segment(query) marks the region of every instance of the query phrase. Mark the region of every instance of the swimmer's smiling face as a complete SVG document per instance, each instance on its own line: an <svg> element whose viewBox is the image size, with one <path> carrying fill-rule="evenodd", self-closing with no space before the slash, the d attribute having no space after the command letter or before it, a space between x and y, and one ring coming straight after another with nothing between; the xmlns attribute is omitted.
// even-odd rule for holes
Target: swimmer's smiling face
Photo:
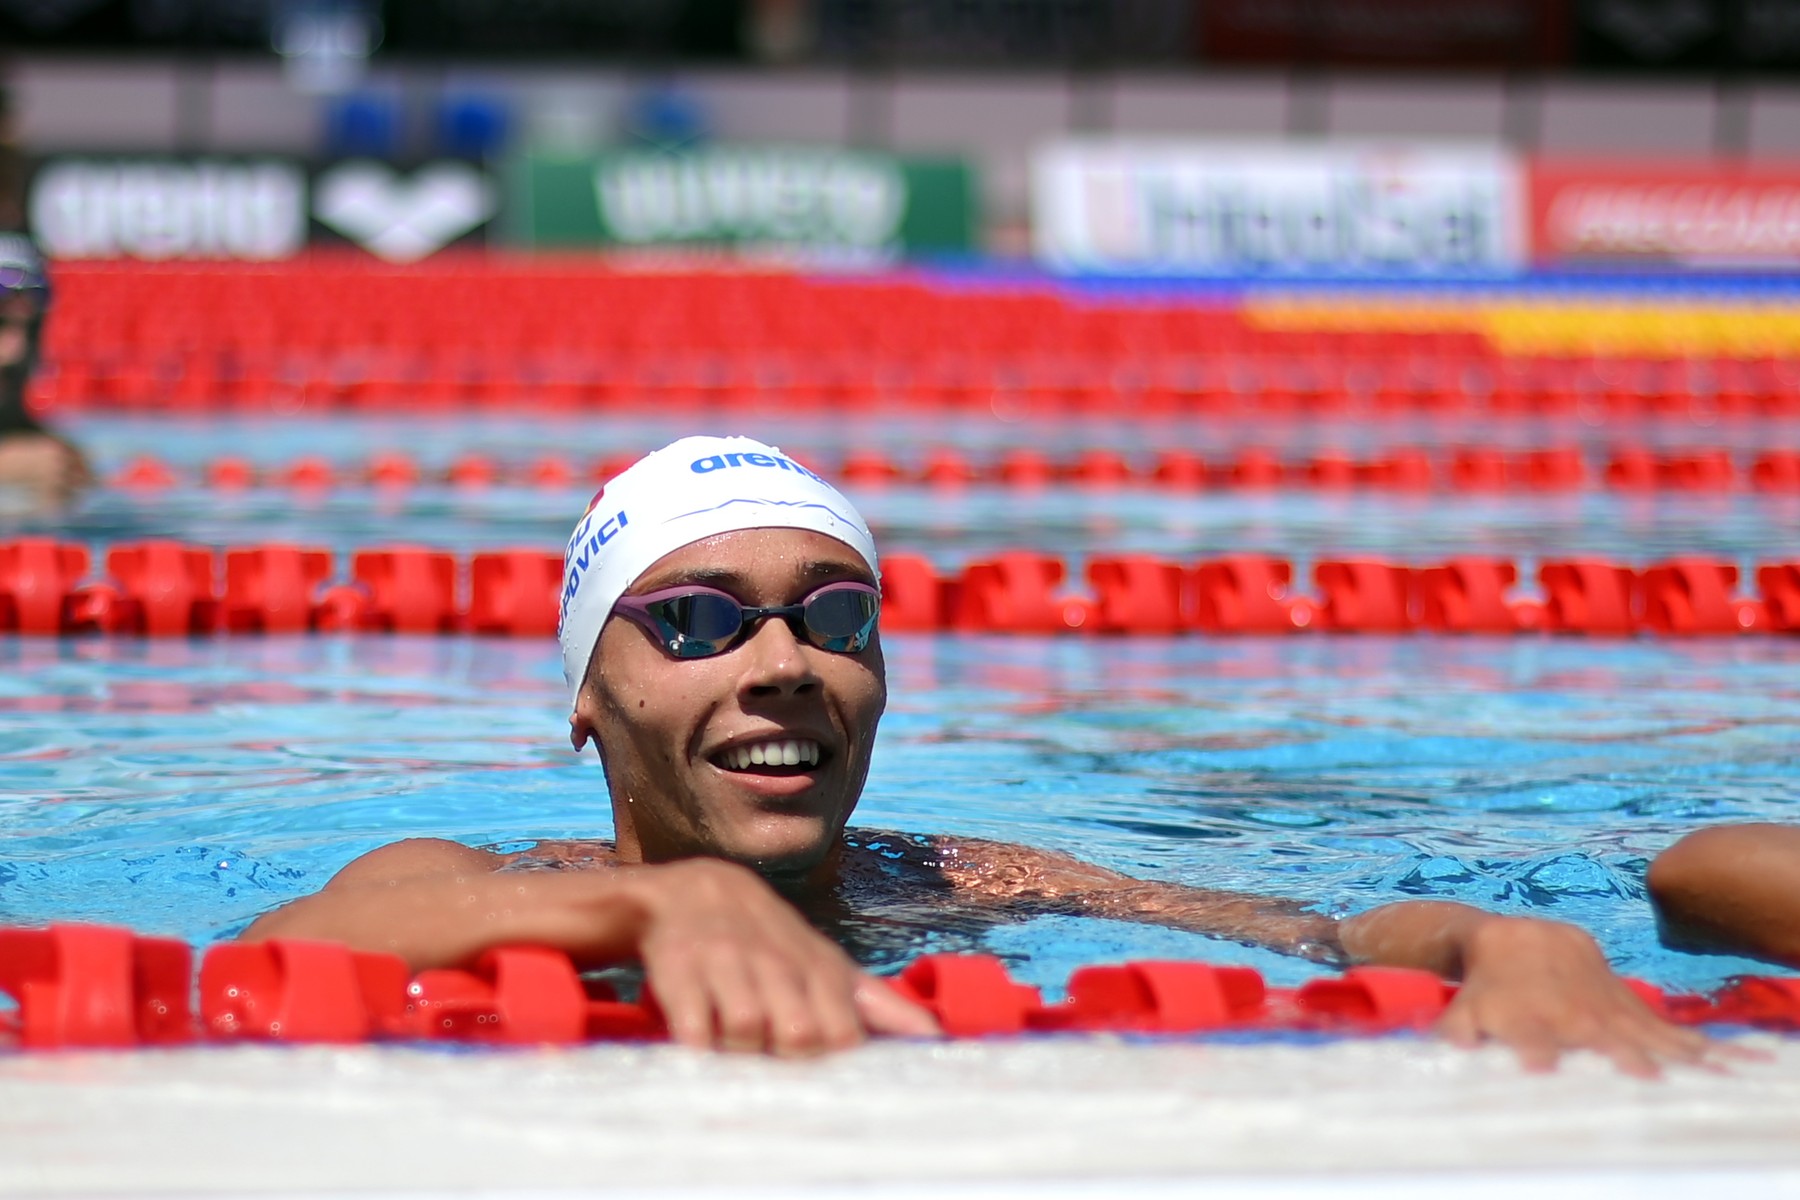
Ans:
<svg viewBox="0 0 1800 1200"><path fill-rule="evenodd" d="M655 862L699 855L720 856L772 873L803 873L826 859L854 808L865 780L876 729L886 701L885 669L878 636L859 654L826 651L797 636L782 619L766 619L722 655L675 660L643 626L615 615L604 624L572 720L576 738L596 740L610 786L621 859ZM633 596L689 583L725 591L747 606L791 605L825 584L844 581L875 582L862 558L838 540L803 529L752 529L720 534L678 549L654 563L627 592ZM800 763L773 764L762 750L794 744Z"/></svg>

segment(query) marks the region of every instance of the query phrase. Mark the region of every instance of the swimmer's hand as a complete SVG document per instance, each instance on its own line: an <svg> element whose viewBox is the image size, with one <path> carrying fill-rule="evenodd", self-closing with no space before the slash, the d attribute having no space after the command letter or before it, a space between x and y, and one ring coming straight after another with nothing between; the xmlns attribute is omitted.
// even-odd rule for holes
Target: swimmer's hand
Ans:
<svg viewBox="0 0 1800 1200"><path fill-rule="evenodd" d="M527 943L560 949L584 966L640 961L674 1040L689 1046L793 1056L812 1055L856 1045L870 1035L936 1036L932 1017L856 967L842 949L816 931L758 875L720 860L696 859L657 865L601 864L583 871L508 871L509 857L438 839L410 839L373 850L346 866L326 887L260 917L241 936L248 942L278 937L323 939L401 956L413 971L468 965L491 947Z"/></svg>
<svg viewBox="0 0 1800 1200"><path fill-rule="evenodd" d="M1439 1034L1465 1048L1491 1041L1510 1046L1528 1070L1551 1070L1566 1050L1589 1049L1607 1056L1626 1074L1653 1079L1667 1063L1705 1064L1740 1055L1699 1033L1670 1024L1653 1012L1610 968L1599 946L1583 931L1564 923L1531 918L1497 916L1458 903L1406 900L1342 921L1339 939L1356 961L1420 968L1463 981L1459 992L1438 1024Z"/></svg>
<svg viewBox="0 0 1800 1200"><path fill-rule="evenodd" d="M1655 1079L1667 1063L1702 1064L1723 1047L1696 1031L1672 1025L1656 1014L1611 970L1600 948L1588 934L1568 924L1527 918L1490 917L1472 928L1464 954L1464 978L1460 991L1437 1026L1440 1035L1464 1048L1495 1040L1512 1048L1527 1071L1553 1070L1563 1051L1589 1049L1608 1057L1624 1074Z"/></svg>
<svg viewBox="0 0 1800 1200"><path fill-rule="evenodd" d="M691 1047L788 1056L809 1056L853 1047L872 1034L930 1037L939 1035L934 1018L858 968L841 948L818 932L751 870L718 860L696 859L639 869L631 885L644 914L635 941L651 990L675 1041Z"/></svg>

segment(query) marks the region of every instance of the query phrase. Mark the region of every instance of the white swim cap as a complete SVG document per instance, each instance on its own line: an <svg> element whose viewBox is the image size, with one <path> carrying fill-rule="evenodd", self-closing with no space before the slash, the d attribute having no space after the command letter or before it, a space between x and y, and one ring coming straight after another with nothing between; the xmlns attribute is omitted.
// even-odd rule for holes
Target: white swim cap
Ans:
<svg viewBox="0 0 1800 1200"><path fill-rule="evenodd" d="M597 639L616 602L648 568L675 549L714 535L743 529L790 528L817 531L847 544L876 572L877 557L872 535L853 505L833 486L774 447L747 437L696 436L682 439L649 454L606 483L576 527L565 552L558 633L571 704L577 699Z"/></svg>

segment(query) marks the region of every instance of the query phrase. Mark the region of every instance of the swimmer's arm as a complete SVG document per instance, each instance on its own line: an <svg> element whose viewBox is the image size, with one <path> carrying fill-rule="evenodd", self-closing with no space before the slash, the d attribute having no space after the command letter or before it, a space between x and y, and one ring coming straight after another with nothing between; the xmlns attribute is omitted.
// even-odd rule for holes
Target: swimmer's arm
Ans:
<svg viewBox="0 0 1800 1200"><path fill-rule="evenodd" d="M375 849L348 864L319 892L262 915L245 930L242 939L299 938L339 941L357 949L397 954L414 970L466 965L491 946L529 943L561 948L583 963L603 964L627 958L642 917L639 903L615 872L504 872L508 857L439 839L411 839Z"/></svg>
<svg viewBox="0 0 1800 1200"><path fill-rule="evenodd" d="M942 839L948 849L945 871L965 887L994 896L1009 896L1076 914L1152 924L1247 943L1331 965L1362 963L1423 969L1453 980L1463 977L1479 928L1503 918L1458 903L1404 900L1341 921L1292 899L1136 879L1064 854L971 839Z"/></svg>
<svg viewBox="0 0 1800 1200"><path fill-rule="evenodd" d="M1468 1047L1490 1040L1509 1045L1529 1069L1548 1069L1566 1049L1599 1050L1630 1075L1655 1076L1662 1062L1698 1062L1716 1049L1709 1039L1661 1020L1613 973L1597 943L1583 931L1561 922L1493 914L1452 902L1402 900L1338 922L1292 901L1137 880L1063 855L988 842L942 839L943 872L959 890L1049 904L1061 911L1153 923L1256 944L1321 961L1366 963L1426 970L1463 983L1438 1028L1447 1039Z"/></svg>
<svg viewBox="0 0 1800 1200"><path fill-rule="evenodd" d="M1455 902L1402 900L1341 921L1292 899L1194 887L1170 882L1140 880L1062 853L975 839L938 838L944 872L961 891L1043 905L1070 913L1153 924L1250 943L1332 964L1365 963L1423 969L1453 980L1464 976L1479 929L1492 922L1510 920Z"/></svg>
<svg viewBox="0 0 1800 1200"><path fill-rule="evenodd" d="M1153 924L1244 942L1327 963L1342 963L1345 957L1336 920L1293 900L1136 879L1065 854L979 839L941 837L932 839L941 873L960 894L978 901L1024 904L1045 910Z"/></svg>
<svg viewBox="0 0 1800 1200"><path fill-rule="evenodd" d="M1685 837L1653 861L1646 879L1661 922L1664 940L1681 948L1705 952L1735 952L1800 967L1800 827L1769 824L1746 824L1706 828Z"/></svg>
<svg viewBox="0 0 1800 1200"><path fill-rule="evenodd" d="M568 871L504 871L510 858L436 839L416 839L380 848L352 862L319 892L264 915L244 931L243 939L296 938L335 940L359 949L399 954L413 970L467 965L488 948L529 943L562 950L581 965L642 962L673 1039L689 1046L804 1056L853 1045L870 1033L928 1037L937 1031L931 1017L858 969L841 948L815 931L757 875L742 866L710 859Z"/></svg>

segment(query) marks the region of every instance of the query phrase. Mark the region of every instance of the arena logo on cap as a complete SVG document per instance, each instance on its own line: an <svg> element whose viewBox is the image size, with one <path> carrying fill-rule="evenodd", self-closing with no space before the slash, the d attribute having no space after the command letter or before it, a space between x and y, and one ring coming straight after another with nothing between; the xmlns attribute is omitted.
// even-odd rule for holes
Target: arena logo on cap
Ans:
<svg viewBox="0 0 1800 1200"><path fill-rule="evenodd" d="M696 460L690 464L690 470L699 474L708 474L716 471L743 466L778 469L795 472L821 483L826 482L821 476L783 456L754 453L733 452L727 454L707 456Z"/></svg>

